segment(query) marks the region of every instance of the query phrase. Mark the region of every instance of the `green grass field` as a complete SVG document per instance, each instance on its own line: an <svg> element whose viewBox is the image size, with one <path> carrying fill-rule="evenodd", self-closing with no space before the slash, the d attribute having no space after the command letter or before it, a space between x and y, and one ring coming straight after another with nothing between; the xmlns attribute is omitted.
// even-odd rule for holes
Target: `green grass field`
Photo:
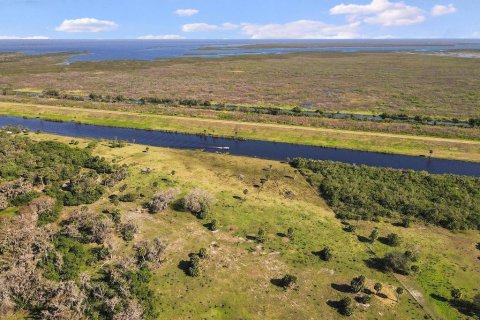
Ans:
<svg viewBox="0 0 480 320"><path fill-rule="evenodd" d="M369 305L355 304L354 319L421 319L427 314L436 319L458 319L462 315L446 302L439 301L439 297L449 298L451 287L462 288L465 297L473 297L480 277L475 243L480 241L477 232L452 232L439 228L417 224L408 229L394 226L388 221L376 223L359 221L356 234L345 232L341 223L316 192L294 168L278 162L193 151L183 151L152 147L145 153L145 146L134 145L113 149L101 141L93 152L122 164L134 164L131 175L125 182L128 186L126 192L135 190L143 193L148 200L156 190L177 187L184 193L194 187L202 187L216 196L216 203L206 220L199 220L189 213L174 209L155 215L148 214L141 206L143 200L118 205L124 219L134 221L141 229L135 240L159 237L168 243L166 259L157 271L151 284L158 296L158 307L162 318L249 319L309 319L313 318L338 319L344 318L326 302L355 294L342 292L353 277L362 274L367 277L367 287L371 289L376 281L383 283L385 297L374 297ZM375 225L383 236L391 232L397 232L403 240L400 250L411 249L418 250L420 271L415 275L397 278L368 267L364 261L375 256L382 256L393 249L377 241L371 248L360 241L357 236L367 236ZM202 265L202 275L197 278L188 277L179 266L192 253L203 247L208 248L210 256ZM287 273L298 276L298 289L284 291L270 282ZM333 247L334 258L328 262L322 261L312 253L326 246ZM112 206L106 196L111 193L119 193L116 187L107 192L104 198L90 207L97 212ZM42 134L29 134L32 139L68 142L71 138ZM261 226L267 231L266 242L261 246L250 240ZM114 243L115 254L130 254L130 245L120 240ZM408 290L398 302L394 291L402 282ZM218 221L219 231L211 232L203 225L213 219ZM294 229L295 239L291 242L284 235L289 227ZM261 188L254 187L268 175L268 180ZM139 173L146 166L153 171L147 175ZM85 146L88 140L80 140L80 146Z"/></svg>

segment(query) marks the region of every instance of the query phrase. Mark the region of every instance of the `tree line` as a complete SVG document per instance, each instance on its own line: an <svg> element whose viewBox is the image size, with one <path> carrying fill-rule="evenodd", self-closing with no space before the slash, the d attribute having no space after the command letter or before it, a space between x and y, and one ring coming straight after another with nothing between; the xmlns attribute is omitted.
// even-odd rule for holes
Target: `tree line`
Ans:
<svg viewBox="0 0 480 320"><path fill-rule="evenodd" d="M339 218L346 219L354 219L377 220L382 218L419 220L453 230L472 229L480 229L480 178L454 175L442 175L430 174L423 171L401 170L360 165L353 165L328 161L320 161L297 158L291 161L292 166L299 169L319 191L336 213Z"/></svg>

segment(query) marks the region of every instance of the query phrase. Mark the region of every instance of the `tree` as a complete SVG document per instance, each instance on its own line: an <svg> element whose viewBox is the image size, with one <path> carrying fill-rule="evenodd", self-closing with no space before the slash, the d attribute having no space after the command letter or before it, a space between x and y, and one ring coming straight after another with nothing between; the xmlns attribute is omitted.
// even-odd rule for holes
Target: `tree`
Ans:
<svg viewBox="0 0 480 320"><path fill-rule="evenodd" d="M378 283L378 282L374 284L374 290L375 290L377 295L379 295L381 292L383 288L383 287L382 283Z"/></svg>
<svg viewBox="0 0 480 320"><path fill-rule="evenodd" d="M325 261L329 261L332 257L333 256L332 251L332 249L330 247L326 247L320 251L319 254L320 258Z"/></svg>
<svg viewBox="0 0 480 320"><path fill-rule="evenodd" d="M400 245L400 238L397 233L392 233L387 236L387 242L390 246L395 247Z"/></svg>
<svg viewBox="0 0 480 320"><path fill-rule="evenodd" d="M352 299L349 297L343 297L339 302L339 312L343 315L347 316L351 316L353 313L352 303Z"/></svg>
<svg viewBox="0 0 480 320"><path fill-rule="evenodd" d="M263 228L259 228L257 234L256 241L259 243L264 243L266 239L266 233L264 229Z"/></svg>
<svg viewBox="0 0 480 320"><path fill-rule="evenodd" d="M358 302L363 304L367 304L370 303L371 299L371 296L367 295L363 295L359 297L358 298Z"/></svg>
<svg viewBox="0 0 480 320"><path fill-rule="evenodd" d="M206 248L201 248L199 251L198 256L202 259L206 259L208 257L208 253Z"/></svg>
<svg viewBox="0 0 480 320"><path fill-rule="evenodd" d="M217 223L217 219L216 221L215 219L211 221L209 225L209 230L212 231L216 231L218 228Z"/></svg>
<svg viewBox="0 0 480 320"><path fill-rule="evenodd" d="M191 277L198 277L200 274L200 257L197 255L195 254L191 256L189 264L188 273Z"/></svg>
<svg viewBox="0 0 480 320"><path fill-rule="evenodd" d="M351 288L353 292L358 293L364 290L365 286L366 279L365 276L361 275L358 277L356 277L352 279L351 284Z"/></svg>
<svg viewBox="0 0 480 320"><path fill-rule="evenodd" d="M163 241L158 238L154 238L151 242L146 241L142 241L135 244L134 247L135 252L138 264L141 266L145 265L148 262L152 263L156 265L160 264L166 249L166 245Z"/></svg>
<svg viewBox="0 0 480 320"><path fill-rule="evenodd" d="M288 228L287 233L287 238L293 241L294 239L294 229L292 228Z"/></svg>
<svg viewBox="0 0 480 320"><path fill-rule="evenodd" d="M403 274L408 274L410 269L411 257L407 254L397 251L387 253L383 259L381 259L381 268L386 271L392 271L397 272Z"/></svg>
<svg viewBox="0 0 480 320"><path fill-rule="evenodd" d="M153 196L153 198L148 205L148 206L150 213L158 213L163 211L168 208L168 206L177 196L179 192L179 190L175 188L171 188L169 189L164 191L158 192Z"/></svg>
<svg viewBox="0 0 480 320"><path fill-rule="evenodd" d="M406 217L402 218L402 220L401 225L405 228L409 228L411 225L411 221L410 217Z"/></svg>
<svg viewBox="0 0 480 320"><path fill-rule="evenodd" d="M378 228L374 228L371 233L369 237L370 242L373 243L377 240L379 235L379 231Z"/></svg>
<svg viewBox="0 0 480 320"><path fill-rule="evenodd" d="M346 228L345 230L348 232L355 233L357 229L357 227L355 225L349 224Z"/></svg>
<svg viewBox="0 0 480 320"><path fill-rule="evenodd" d="M122 237L124 241L129 241L133 240L136 233L137 233L138 229L136 225L132 223L125 223L120 225L119 230Z"/></svg>
<svg viewBox="0 0 480 320"><path fill-rule="evenodd" d="M199 217L204 217L209 211L214 202L214 197L207 191L199 188L195 188L184 198L183 203L185 209L191 212Z"/></svg>
<svg viewBox="0 0 480 320"><path fill-rule="evenodd" d="M285 289L287 289L291 288L295 286L297 282L297 277L293 275L288 274L284 276L280 281L281 286Z"/></svg>
<svg viewBox="0 0 480 320"><path fill-rule="evenodd" d="M132 193L127 193L119 197L119 200L122 202L134 202L136 200L137 196L136 194Z"/></svg>
<svg viewBox="0 0 480 320"><path fill-rule="evenodd" d="M397 287L395 291L397 295L397 301L400 301L400 296L404 293L404 289L401 287Z"/></svg>
<svg viewBox="0 0 480 320"><path fill-rule="evenodd" d="M454 300L459 300L462 296L462 291L460 289L456 288L455 288L451 290L451 295Z"/></svg>

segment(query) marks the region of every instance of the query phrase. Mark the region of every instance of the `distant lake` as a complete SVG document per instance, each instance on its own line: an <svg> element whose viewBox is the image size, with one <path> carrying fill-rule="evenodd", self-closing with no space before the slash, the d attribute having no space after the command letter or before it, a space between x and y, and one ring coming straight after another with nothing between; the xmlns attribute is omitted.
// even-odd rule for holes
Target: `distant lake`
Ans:
<svg viewBox="0 0 480 320"><path fill-rule="evenodd" d="M437 40L412 40L407 40L0 40L0 52L20 52L28 54L38 54L72 52L79 53L69 58L66 63L81 61L136 60L153 60L163 58L173 58L193 56L200 57L221 57L233 55L256 54L276 54L298 52L309 52L330 51L345 52L374 51L395 52L399 51L410 52L438 52L456 50L480 50L480 40L451 40L447 39ZM291 47L296 44L322 45L318 47ZM265 47L251 47L259 44L266 45ZM245 48L238 47L244 45L250 46ZM208 51L203 48L214 48Z"/></svg>

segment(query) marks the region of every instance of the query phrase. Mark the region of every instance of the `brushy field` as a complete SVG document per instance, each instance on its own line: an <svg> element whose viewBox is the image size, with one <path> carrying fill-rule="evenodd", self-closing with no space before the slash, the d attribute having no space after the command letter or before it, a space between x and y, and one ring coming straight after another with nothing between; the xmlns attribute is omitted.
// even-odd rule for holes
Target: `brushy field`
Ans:
<svg viewBox="0 0 480 320"><path fill-rule="evenodd" d="M480 65L477 60L452 57L442 57L404 53L306 53L282 55L243 56L218 59L186 58L161 60L153 62L132 61L94 62L85 62L62 66L65 55L52 55L36 57L13 57L0 64L0 86L13 88L50 89L91 93L139 97L152 96L185 99L192 98L230 103L287 106L310 104L315 108L330 111L340 111L404 113L412 115L444 116L464 118L479 116L480 96Z"/></svg>
<svg viewBox="0 0 480 320"><path fill-rule="evenodd" d="M390 134L384 133L349 131L273 124L251 123L233 121L141 114L126 112L86 109L70 107L62 107L4 102L0 102L0 115L24 116L32 118L36 117L58 121L73 121L101 125L143 129L159 130L210 135L237 138L282 142L368 151L423 156L430 156L430 149L433 157L471 161L480 161L480 141Z"/></svg>
<svg viewBox="0 0 480 320"><path fill-rule="evenodd" d="M107 142L100 142L93 152L117 163L131 165L131 175L125 182L127 189L122 191L143 193L146 200L118 204L123 219L136 222L140 230L134 241L158 237L168 243L164 261L155 272L151 285L158 296L158 309L162 318L188 319L195 318L220 319L339 319L344 318L330 305L345 296L356 297L347 291L351 279L362 274L367 277L367 288L373 290L374 282L382 282L384 296L374 296L369 304L354 303L354 319L419 319L428 314L435 319L458 319L464 315L448 304L451 288L461 288L467 300L474 296L480 275L475 245L480 239L477 232L463 232L453 233L444 229L416 223L409 228L397 227L387 220L376 223L364 221L350 222L358 227L355 233L343 231L344 226L315 191L296 170L286 164L270 161L190 151L174 150L133 145L112 149ZM162 213L152 215L142 208L142 203L150 198L155 191L177 186L183 195L194 187L206 189L215 196L216 202L206 220L200 220L175 206ZM399 250L413 250L419 253L418 272L409 276L393 276L368 267L367 261L394 250L378 241L371 245L361 241L375 227L379 227L381 237L395 231L403 240ZM202 264L202 275L196 278L188 277L182 269L182 261L188 260L188 255L203 247L208 248L209 256ZM284 290L271 283L288 272L298 277L297 289ZM111 193L119 193L118 186L108 190L103 199L89 206L95 213L112 206L107 197ZM326 263L313 254L326 246L333 248L333 258ZM69 142L70 138L41 134L30 134L31 139ZM131 254L131 244L119 241L115 246L115 254ZM253 240L260 226L266 230L265 244L258 244ZM211 233L205 226L212 219L218 220L219 230ZM398 301L394 291L402 282L407 290ZM292 241L285 237L288 228L293 228L295 236ZM151 174L141 174L142 168L151 168ZM85 146L88 140L80 140L80 147Z"/></svg>
<svg viewBox="0 0 480 320"><path fill-rule="evenodd" d="M480 127L471 127L467 128L448 125L424 125L416 123L387 121L383 122L352 120L354 119L338 119L321 117L294 115L281 115L263 114L252 112L230 111L218 111L209 109L195 108L182 106L134 105L120 102L112 103L85 101L73 101L61 99L5 95L5 96L0 95L0 102L10 102L56 106L63 106L102 110L119 111L175 116L247 122L276 124L300 126L333 129L374 132L380 132L394 134L402 134L414 136L426 136L446 138L454 138L476 140L480 140Z"/></svg>

